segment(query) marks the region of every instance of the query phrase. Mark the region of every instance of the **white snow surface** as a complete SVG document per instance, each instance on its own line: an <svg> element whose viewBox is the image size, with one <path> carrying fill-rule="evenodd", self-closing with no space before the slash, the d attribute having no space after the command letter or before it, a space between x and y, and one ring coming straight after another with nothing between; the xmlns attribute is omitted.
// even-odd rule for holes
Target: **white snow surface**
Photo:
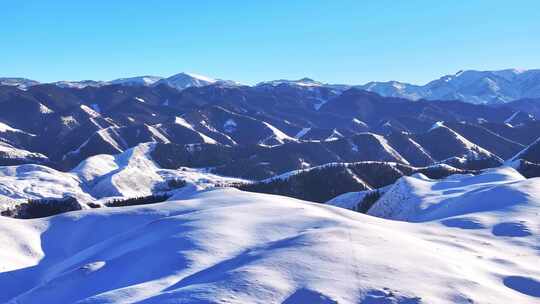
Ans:
<svg viewBox="0 0 540 304"><path fill-rule="evenodd" d="M202 133L198 131L190 124L184 119L180 117L176 116L178 117L175 117L175 123L191 130L195 132L201 137L204 142L204 143L213 144L217 144L217 141Z"/></svg>
<svg viewBox="0 0 540 304"><path fill-rule="evenodd" d="M488 169L483 173L477 176L469 175L452 175L442 180L432 180L424 177L414 176L400 178L373 206L368 213L372 215L391 219L418 222L434 220L476 212L488 211L503 208L511 209L527 202L527 198L529 194L533 196L540 195L540 179L526 179L513 168L504 166L498 168ZM522 191L521 187L525 187L526 191Z"/></svg>
<svg viewBox="0 0 540 304"><path fill-rule="evenodd" d="M80 108L91 117L94 118L99 117L100 115L99 111L97 111L92 108L85 105L80 105ZM99 110L99 106L96 105L98 110Z"/></svg>
<svg viewBox="0 0 540 304"><path fill-rule="evenodd" d="M265 144L268 140L272 139L276 140L279 144L283 144L287 141L297 141L297 139L293 138L286 134L285 133L274 126L268 123L263 121L263 124L268 128L269 128L272 133L272 135L268 138L261 141L261 144Z"/></svg>
<svg viewBox="0 0 540 304"><path fill-rule="evenodd" d="M0 167L0 199L4 197L21 202L27 199L54 198L60 198L66 195L74 197L83 204L99 199L106 201L112 197L135 197L144 196L161 191L167 191L166 181L172 179L183 179L192 187L196 189L206 189L217 184L244 181L240 179L224 177L208 173L203 169L192 169L184 168L177 170L161 169L151 158L150 153L153 148L154 143L144 143L117 155L99 155L93 156L83 161L70 172L63 172L39 165L25 165Z"/></svg>
<svg viewBox="0 0 540 304"><path fill-rule="evenodd" d="M344 193L333 198L324 203L329 205L347 209L354 210L357 206L364 198L366 195L377 191L382 194L388 190L393 185L388 185L390 186L386 186L372 190L367 190L354 192L350 192Z"/></svg>
<svg viewBox="0 0 540 304"><path fill-rule="evenodd" d="M34 159L40 159L44 161L48 159L47 156L37 152L33 152L15 147L10 144L0 141L0 154L1 154L3 158L16 159L22 159L20 160L33 158Z"/></svg>
<svg viewBox="0 0 540 304"><path fill-rule="evenodd" d="M284 197L225 189L178 194L165 203L121 208L106 208L78 211L41 219L22 220L0 217L0 287L0 302L15 303L343 303L538 303L538 287L540 283L538 214L540 210L540 179L521 179L516 172L505 168L474 177L462 176L439 182L448 190L451 184L467 186L481 184L485 186L463 200L469 207L461 210L459 204L444 204L448 210L429 223L409 223L378 218L322 204L317 204ZM417 183L430 183L432 188L438 183L419 177ZM420 199L424 185L413 188ZM460 218L438 218L460 214ZM428 200L434 197L425 191Z"/></svg>
<svg viewBox="0 0 540 304"><path fill-rule="evenodd" d="M437 123L427 132L431 132L434 130L442 128L446 129L449 132L456 138L456 140L460 142L464 150L466 151L465 155L456 157L457 159L461 158L465 161L467 161L467 158L480 159L488 157L493 158L499 160L502 164L502 159L483 148L473 143L461 135L457 132L441 123ZM443 162L447 160L443 160Z"/></svg>
<svg viewBox="0 0 540 304"><path fill-rule="evenodd" d="M23 131L14 128L4 123L0 122L0 132L12 132L23 133Z"/></svg>
<svg viewBox="0 0 540 304"><path fill-rule="evenodd" d="M78 178L72 174L58 171L45 166L30 164L24 165L0 167L0 197L2 196L17 200L23 201L29 198L33 199L40 198L60 198L65 195L69 195L77 198L83 202L91 201L93 198L82 190L80 182Z"/></svg>
<svg viewBox="0 0 540 304"><path fill-rule="evenodd" d="M373 190L366 190L364 191L352 192L348 192L340 195L326 202L325 204L342 208L347 209L354 209L363 199L366 195L372 191Z"/></svg>
<svg viewBox="0 0 540 304"><path fill-rule="evenodd" d="M409 162L394 149L383 136L376 134L370 133L366 133L372 135L380 144L384 151L400 162L405 164L409 164Z"/></svg>

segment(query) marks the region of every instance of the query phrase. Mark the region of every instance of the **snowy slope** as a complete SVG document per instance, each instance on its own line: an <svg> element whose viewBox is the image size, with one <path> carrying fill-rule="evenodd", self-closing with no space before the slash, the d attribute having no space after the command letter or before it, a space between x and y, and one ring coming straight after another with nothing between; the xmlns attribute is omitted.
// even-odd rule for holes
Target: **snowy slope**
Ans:
<svg viewBox="0 0 540 304"><path fill-rule="evenodd" d="M487 150L470 141L459 133L448 127L442 122L437 122L431 127L427 133L419 135L417 138L424 147L429 147L430 151L430 155L442 162L451 164L455 161L464 163L468 161L481 160L490 160L496 163L502 164L503 160L499 157Z"/></svg>
<svg viewBox="0 0 540 304"><path fill-rule="evenodd" d="M44 166L28 164L29 165L10 166L0 167L0 195L14 199L24 200L29 198L33 199L40 198L60 198L65 195L69 195L75 197L82 202L90 202L93 198L82 190L81 184L78 178L71 174L58 171Z"/></svg>
<svg viewBox="0 0 540 304"><path fill-rule="evenodd" d="M175 117L175 124L177 124L189 129L198 134L202 139L204 143L213 144L217 144L217 141L198 131L190 124L184 119L180 117Z"/></svg>
<svg viewBox="0 0 540 304"><path fill-rule="evenodd" d="M0 158L4 159L25 161L29 162L34 161L43 162L47 161L48 158L44 155L40 153L27 151L27 150L17 148L7 143L0 141Z"/></svg>
<svg viewBox="0 0 540 304"><path fill-rule="evenodd" d="M27 199L54 198L60 198L66 195L74 197L83 204L99 199L106 199L112 197L126 197L130 198L149 195L156 192L169 190L166 185L167 180L176 179L184 180L196 189L203 189L230 182L242 182L242 179L224 177L208 173L201 169L180 168L179 170L169 170L160 168L151 158L150 153L154 146L151 142L137 146L117 155L97 155L86 159L70 172L63 172L39 165L0 166L0 196L21 202Z"/></svg>
<svg viewBox="0 0 540 304"><path fill-rule="evenodd" d="M30 220L0 219L0 270L1 302L16 303L175 303L466 303L537 303L540 272L537 266L539 241L537 227L528 222L531 234L517 239L492 234L489 229L467 230L434 223L417 224L386 220L332 207L277 196L247 193L231 189L224 189L177 196L164 203L134 207L85 210L42 219ZM514 214L529 222L539 210L540 194L532 191L538 180L514 186L529 195L521 207L510 210L499 209L499 216Z"/></svg>
<svg viewBox="0 0 540 304"><path fill-rule="evenodd" d="M259 144L264 145L270 146L283 144L286 142L294 142L298 140L289 136L274 126L266 122L262 122L263 125L270 131L271 135L268 137L260 141Z"/></svg>
<svg viewBox="0 0 540 304"><path fill-rule="evenodd" d="M522 159L533 162L540 162L540 138L536 140L528 146L513 157L509 160L511 161L515 161L521 159Z"/></svg>
<svg viewBox="0 0 540 304"><path fill-rule="evenodd" d="M364 191L352 192L348 192L340 195L330 200L325 203L326 204L346 209L350 209L352 210L363 200L365 196L373 190L366 190Z"/></svg>
<svg viewBox="0 0 540 304"><path fill-rule="evenodd" d="M144 143L117 155L99 155L91 157L81 163L69 173L78 177L86 191L96 198L113 197L133 197L149 195L157 191L167 190L166 181L170 179L182 179L199 189L203 189L219 184L230 182L241 182L241 179L217 176L198 169L181 168L177 170L162 169L152 160L150 153L154 147L154 143Z"/></svg>
<svg viewBox="0 0 540 304"><path fill-rule="evenodd" d="M0 133L11 132L20 133L24 133L29 134L21 130L17 129L14 128L2 122L0 122Z"/></svg>
<svg viewBox="0 0 540 304"><path fill-rule="evenodd" d="M441 180L433 180L421 175L400 178L373 206L368 213L372 215L392 219L418 222L423 221L435 220L464 214L501 209L512 209L528 203L527 196L535 197L540 194L540 179L525 179L521 174L511 167L501 167L486 170L481 174L476 176L470 175L453 175ZM540 203L539 199L534 203Z"/></svg>

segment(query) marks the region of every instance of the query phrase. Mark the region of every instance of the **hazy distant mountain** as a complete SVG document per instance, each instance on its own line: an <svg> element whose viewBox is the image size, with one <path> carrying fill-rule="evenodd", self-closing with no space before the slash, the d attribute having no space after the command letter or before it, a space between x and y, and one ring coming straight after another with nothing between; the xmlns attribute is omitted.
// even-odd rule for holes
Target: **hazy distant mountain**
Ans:
<svg viewBox="0 0 540 304"><path fill-rule="evenodd" d="M59 87L66 88L74 88L81 89L89 86L96 87L97 87L109 84L107 82L90 80L84 80L80 81L60 81L52 83L53 84Z"/></svg>
<svg viewBox="0 0 540 304"><path fill-rule="evenodd" d="M0 85L4 85L17 87L21 89L25 89L30 86L39 84L39 82L34 80L24 78L4 77L0 77Z"/></svg>
<svg viewBox="0 0 540 304"><path fill-rule="evenodd" d="M298 80L281 79L261 82L254 86L259 88L272 87L315 90L330 90L338 94L351 88L355 88L373 92L385 97L405 98L411 100L459 100L475 104L502 104L525 99L528 104L536 102L540 96L540 69L523 70L517 69L505 69L507 70L488 71L464 70L452 75L447 75L423 85L418 85L395 81L379 82L370 82L363 85L341 84L330 84L314 80L306 77ZM66 88L82 88L90 86L95 87L107 85L142 86L151 86L166 85L179 91L192 87L201 87L211 85L232 87L244 85L232 80L223 80L195 74L182 72L166 78L158 76L138 76L107 81L84 80L80 81L60 81L52 83L58 86ZM40 84L36 81L23 78L0 78L0 85L9 85L23 89ZM315 107L320 108L328 99L324 96L314 96L320 99ZM522 103L514 103L518 109L527 106Z"/></svg>
<svg viewBox="0 0 540 304"><path fill-rule="evenodd" d="M388 82L373 82L357 87L385 96L406 98L416 100L420 99L437 100L460 100L477 104L488 104L505 103L520 99L540 97L540 70L529 70L507 69L496 71L477 71L473 70L461 71L453 75L447 75L422 86L392 81Z"/></svg>
<svg viewBox="0 0 540 304"><path fill-rule="evenodd" d="M149 86L154 84L160 80L164 78L163 77L155 76L138 76L136 77L122 78L113 80L108 82L110 84L132 85L136 85Z"/></svg>

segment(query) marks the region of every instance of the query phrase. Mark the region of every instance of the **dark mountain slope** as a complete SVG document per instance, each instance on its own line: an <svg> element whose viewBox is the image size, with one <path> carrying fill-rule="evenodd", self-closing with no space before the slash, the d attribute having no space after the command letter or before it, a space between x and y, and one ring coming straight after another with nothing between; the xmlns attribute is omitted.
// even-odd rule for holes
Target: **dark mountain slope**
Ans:
<svg viewBox="0 0 540 304"><path fill-rule="evenodd" d="M444 124L472 142L482 147L503 159L508 159L524 148L523 145L508 139L485 128L481 125L466 123L450 122Z"/></svg>
<svg viewBox="0 0 540 304"><path fill-rule="evenodd" d="M393 183L402 176L421 173L431 178L441 178L453 174L477 173L473 171L465 171L448 166L414 167L395 163L377 162L360 162L356 163L341 163L329 164L305 170L287 173L281 176L258 182L236 186L243 190L255 192L282 195L323 203L343 193L360 191L383 187Z"/></svg>
<svg viewBox="0 0 540 304"><path fill-rule="evenodd" d="M540 138L537 139L537 140L530 145L525 148L512 158L512 160L517 160L521 159L525 160L529 162L540 164Z"/></svg>

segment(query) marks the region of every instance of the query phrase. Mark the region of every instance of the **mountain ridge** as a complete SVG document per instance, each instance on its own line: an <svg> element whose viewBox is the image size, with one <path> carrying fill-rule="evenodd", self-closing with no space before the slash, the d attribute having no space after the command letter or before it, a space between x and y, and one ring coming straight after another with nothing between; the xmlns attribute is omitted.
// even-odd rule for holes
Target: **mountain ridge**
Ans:
<svg viewBox="0 0 540 304"><path fill-rule="evenodd" d="M497 104L506 103L522 99L540 98L540 69L505 69L488 71L476 70L461 70L454 74L448 74L422 85L392 80L388 81L373 81L363 84L330 84L317 81L307 77L297 80L288 80L284 79L259 82L252 86L262 86L269 85L273 86L284 85L301 86L310 88L317 87L325 87L341 91L354 87L374 92L386 97L397 97L415 100L458 100L478 104ZM59 81L51 83L59 86L79 88L117 84L150 86L164 84L179 90L183 90L190 87L196 87L219 84L233 86L242 84L234 81L214 79L209 77L191 73L183 72L168 77L154 76L137 76L106 81L91 80L75 81ZM9 85L26 89L31 86L40 85L40 82L23 78L13 78L5 77L0 79L0 85Z"/></svg>

